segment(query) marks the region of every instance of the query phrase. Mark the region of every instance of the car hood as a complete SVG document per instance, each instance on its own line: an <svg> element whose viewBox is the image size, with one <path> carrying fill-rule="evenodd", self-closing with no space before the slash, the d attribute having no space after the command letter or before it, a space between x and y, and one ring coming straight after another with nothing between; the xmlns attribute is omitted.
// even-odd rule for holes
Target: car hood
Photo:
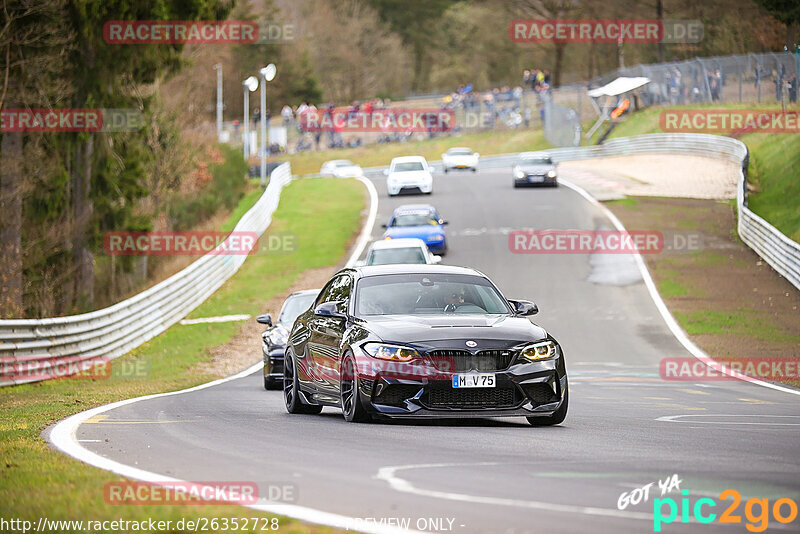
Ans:
<svg viewBox="0 0 800 534"><path fill-rule="evenodd" d="M555 165L517 165L516 167L526 173L531 174L535 173L539 173L543 174L551 170L555 170Z"/></svg>
<svg viewBox="0 0 800 534"><path fill-rule="evenodd" d="M368 317L364 326L385 342L418 345L423 345L429 348L443 348L478 351L487 349L506 348L528 342L538 341L546 338L547 334L545 330L524 317L480 315L454 315L430 316L398 315ZM465 343L468 339L475 341L478 345L470 350Z"/></svg>
<svg viewBox="0 0 800 534"><path fill-rule="evenodd" d="M424 240L427 237L434 235L439 235L444 234L443 228L439 225L423 225L421 226L393 227L387 228L384 234L384 237L398 238L404 238L419 237Z"/></svg>
<svg viewBox="0 0 800 534"><path fill-rule="evenodd" d="M431 179L431 174L427 171L405 171L403 172L395 172L389 174L388 179L393 180L409 183L414 183L424 181Z"/></svg>

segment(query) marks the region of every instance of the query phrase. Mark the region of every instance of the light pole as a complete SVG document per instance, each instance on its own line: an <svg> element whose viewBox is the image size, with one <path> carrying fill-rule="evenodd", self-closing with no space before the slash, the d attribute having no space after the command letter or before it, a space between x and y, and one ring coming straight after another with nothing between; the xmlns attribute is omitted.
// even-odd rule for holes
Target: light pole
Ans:
<svg viewBox="0 0 800 534"><path fill-rule="evenodd" d="M273 80L276 73L276 66L271 63L258 71L262 77L261 98L261 138L260 142L261 150L261 166L260 170L261 186L266 187L266 137L267 133L266 116L266 82Z"/></svg>
<svg viewBox="0 0 800 534"><path fill-rule="evenodd" d="M223 110L222 89L222 63L216 63L213 68L217 71L217 90L216 113L216 123L218 139L221 143L222 129L222 114Z"/></svg>
<svg viewBox="0 0 800 534"><path fill-rule="evenodd" d="M258 80L255 76L250 76L243 82L244 98L244 132L243 153L246 163L249 159L250 151L249 143L250 141L249 128L249 93L255 91L258 86Z"/></svg>

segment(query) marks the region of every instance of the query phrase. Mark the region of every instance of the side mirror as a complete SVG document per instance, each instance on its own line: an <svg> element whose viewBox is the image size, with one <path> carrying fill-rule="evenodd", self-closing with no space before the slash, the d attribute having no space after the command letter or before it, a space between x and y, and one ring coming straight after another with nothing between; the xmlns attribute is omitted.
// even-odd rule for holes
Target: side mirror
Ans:
<svg viewBox="0 0 800 534"><path fill-rule="evenodd" d="M384 224L381 225L382 228L388 228L388 225L384 223Z"/></svg>
<svg viewBox="0 0 800 534"><path fill-rule="evenodd" d="M534 315L538 313L538 306L534 303L530 301L524 300L509 300L515 310L516 315L523 316L527 316Z"/></svg>
<svg viewBox="0 0 800 534"><path fill-rule="evenodd" d="M273 326L272 317L271 319L271 314L267 313L268 314L262 314L257 316L256 319L258 323L267 325L268 326Z"/></svg>
<svg viewBox="0 0 800 534"><path fill-rule="evenodd" d="M438 264L441 262L442 258L441 256L437 255L432 255L432 258L433 264Z"/></svg>
<svg viewBox="0 0 800 534"><path fill-rule="evenodd" d="M476 152L474 153L474 157L479 158L480 156L480 154Z"/></svg>
<svg viewBox="0 0 800 534"><path fill-rule="evenodd" d="M442 155L441 153L441 158L442 160L446 159L447 155L443 153Z"/></svg>
<svg viewBox="0 0 800 534"><path fill-rule="evenodd" d="M439 224L442 225L448 225L449 223L449 221L441 219L440 218Z"/></svg>
<svg viewBox="0 0 800 534"><path fill-rule="evenodd" d="M343 319L347 316L339 310L339 302L334 301L332 302L326 302L319 305L315 308L314 312L316 316L324 317L339 318Z"/></svg>
<svg viewBox="0 0 800 534"><path fill-rule="evenodd" d="M383 172L384 175L387 176L389 175L389 171L388 169L384 169Z"/></svg>

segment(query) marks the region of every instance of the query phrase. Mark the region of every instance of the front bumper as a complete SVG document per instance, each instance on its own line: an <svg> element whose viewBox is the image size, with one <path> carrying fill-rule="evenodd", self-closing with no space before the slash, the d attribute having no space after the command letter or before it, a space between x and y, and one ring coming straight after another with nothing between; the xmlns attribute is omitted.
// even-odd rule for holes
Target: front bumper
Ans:
<svg viewBox="0 0 800 534"><path fill-rule="evenodd" d="M515 185L520 186L528 186L532 187L541 186L554 186L558 183L557 176L552 178L545 175L541 176L535 176L529 175L522 178L514 178Z"/></svg>
<svg viewBox="0 0 800 534"><path fill-rule="evenodd" d="M422 193L424 194L432 192L432 182L430 183L413 183L399 184L395 183L391 184L387 184L388 193L391 195L397 195L403 193Z"/></svg>
<svg viewBox="0 0 800 534"><path fill-rule="evenodd" d="M557 410L564 401L567 379L562 355L552 360L537 362L512 364L508 369L494 372L497 385L493 388L452 388L451 373L440 373L432 372L430 376L404 377L395 372L359 373L359 392L363 405L374 415L390 418L461 418L527 416L548 416Z"/></svg>
<svg viewBox="0 0 800 534"><path fill-rule="evenodd" d="M283 379L284 367L285 347L280 347L264 353L264 376L276 379Z"/></svg>

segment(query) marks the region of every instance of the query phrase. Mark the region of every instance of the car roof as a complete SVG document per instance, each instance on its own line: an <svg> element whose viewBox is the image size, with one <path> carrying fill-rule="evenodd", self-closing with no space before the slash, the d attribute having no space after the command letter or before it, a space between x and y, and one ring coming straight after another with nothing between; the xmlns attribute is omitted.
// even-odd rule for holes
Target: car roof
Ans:
<svg viewBox="0 0 800 534"><path fill-rule="evenodd" d="M393 215L416 212L436 212L436 209L432 205L426 204L409 204L407 205L402 205L394 209Z"/></svg>
<svg viewBox="0 0 800 534"><path fill-rule="evenodd" d="M367 277L392 274L424 274L428 273L445 274L455 274L472 275L484 277L483 273L471 268L438 264L434 265L422 264L389 264L391 265L368 266L363 266L355 268L361 277Z"/></svg>
<svg viewBox="0 0 800 534"><path fill-rule="evenodd" d="M343 163L347 163L355 165L352 161L344 159L340 159L336 160L330 160L325 162L325 165L330 164Z"/></svg>
<svg viewBox="0 0 800 534"><path fill-rule="evenodd" d="M520 159L525 158L534 158L532 157L541 158L550 158L551 156L549 153L545 152L524 152L519 154Z"/></svg>
<svg viewBox="0 0 800 534"><path fill-rule="evenodd" d="M451 148L446 151L449 152L459 150L467 150L471 152L473 150L467 147L451 147Z"/></svg>
<svg viewBox="0 0 800 534"><path fill-rule="evenodd" d="M396 163L409 162L426 162L426 159L422 156L402 156L400 157L396 157L392 159L392 164Z"/></svg>
<svg viewBox="0 0 800 534"><path fill-rule="evenodd" d="M396 238L394 239L390 239L378 240L372 243L369 250L375 250L397 248L428 248L424 241L418 238Z"/></svg>
<svg viewBox="0 0 800 534"><path fill-rule="evenodd" d="M312 289L302 290L296 291L290 294L287 298L288 301L288 299L296 296L300 296L314 294L314 295L318 294L321 290L321 288L319 289Z"/></svg>

